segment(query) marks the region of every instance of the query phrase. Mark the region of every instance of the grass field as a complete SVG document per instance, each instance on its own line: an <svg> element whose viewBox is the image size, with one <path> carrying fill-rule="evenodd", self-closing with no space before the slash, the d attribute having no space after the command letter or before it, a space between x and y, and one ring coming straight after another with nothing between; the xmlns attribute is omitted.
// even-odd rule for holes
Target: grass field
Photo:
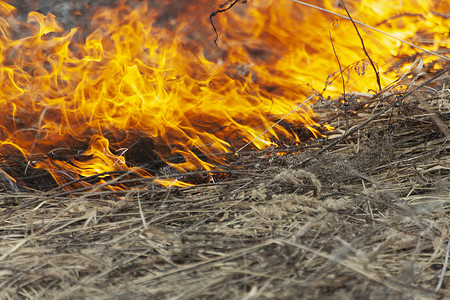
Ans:
<svg viewBox="0 0 450 300"><path fill-rule="evenodd" d="M145 178L128 191L113 192L98 186L83 190L24 193L7 193L8 180L3 180L4 191L0 196L0 299L7 299L151 299L442 299L450 296L446 271L449 252L450 149L449 138L450 108L449 69L438 78L432 79L425 87L418 87L426 79L419 79L408 88L414 92L407 97L391 92L378 97L361 94L346 107L338 99L316 103L315 110L335 127L326 140L284 149L243 152L227 169L213 173L214 182L183 188L164 188Z"/></svg>

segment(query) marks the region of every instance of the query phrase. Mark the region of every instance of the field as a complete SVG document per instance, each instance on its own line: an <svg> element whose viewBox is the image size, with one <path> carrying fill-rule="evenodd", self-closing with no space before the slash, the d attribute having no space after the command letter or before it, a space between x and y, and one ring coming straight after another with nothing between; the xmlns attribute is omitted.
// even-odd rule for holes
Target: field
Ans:
<svg viewBox="0 0 450 300"><path fill-rule="evenodd" d="M145 178L135 189L122 192L103 191L101 187L85 190L32 193L2 193L0 200L1 214L0 299L8 298L173 299L207 298L214 299L324 299L328 298L401 299L436 299L450 297L446 272L449 250L449 181L450 151L449 138L450 108L449 70L423 87L417 82L410 87L413 93L406 97L388 93L377 99L363 95L346 107L336 100L317 103L315 108L337 128L328 135L328 140L283 150L274 149L261 152L249 151L240 155L228 170L217 171L218 181L186 188L164 188Z"/></svg>
<svg viewBox="0 0 450 300"><path fill-rule="evenodd" d="M386 89L377 94L352 93L346 95L348 102L344 104L342 99L321 99L312 106L321 120L335 127L321 138L301 144L257 151L248 149L237 154L228 153L228 166L214 170L178 174L180 178L196 178L202 183L187 187L163 187L150 178L129 179L126 174L102 185L68 190L57 188L46 191L18 191L10 177L0 171L0 299L354 299L450 299L450 278L447 272L450 242L450 65L442 60L424 66L416 73L403 79L402 88ZM129 185L129 190L113 191L104 187L108 184L122 183ZM442 55L449 55L444 48Z"/></svg>

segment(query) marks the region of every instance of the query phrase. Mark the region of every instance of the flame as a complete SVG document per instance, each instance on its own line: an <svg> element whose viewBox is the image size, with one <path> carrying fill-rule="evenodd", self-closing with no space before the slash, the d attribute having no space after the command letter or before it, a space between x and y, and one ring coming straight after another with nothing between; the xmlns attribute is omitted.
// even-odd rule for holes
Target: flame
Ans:
<svg viewBox="0 0 450 300"><path fill-rule="evenodd" d="M23 23L14 17L14 7L0 0L0 106L3 112L0 123L0 153L5 156L21 155L35 168L48 170L59 184L92 176L107 177L109 172L132 172L145 177L151 176L148 171L127 164L124 154L140 137L153 140L155 156L180 171L199 169L209 170L225 162L220 153L229 152L248 142L260 150L286 139L302 142L298 134L287 126L274 125L282 119L289 124L302 124L319 138L317 119L309 103L298 107L310 92L320 93L323 97L340 95L343 91L337 63L330 42L330 36L344 70L346 91L377 91L375 73L361 49L361 43L351 21L290 1L252 0L214 18L220 33L218 49L213 42L215 37L207 18L214 8L206 1L169 2L165 5L177 12L175 17L162 17L162 13L144 3L129 6L122 2L114 7L97 9L89 27L64 30L52 14L29 13L27 22ZM393 38L362 26L358 26L370 55L380 72L382 86L389 84L408 68L407 62L398 70L392 70L393 63L404 57L412 57L420 52L425 61L436 60L436 55L423 55L422 51L398 41L402 39L433 52L448 46L449 22L441 13L449 10L445 2L406 0L386 3L381 0L346 1L352 17L398 38ZM332 12L346 14L333 0L313 2ZM182 182L168 179L156 181L165 186L187 186ZM69 154L65 160L51 158L51 154L59 151ZM180 162L171 162L174 156L182 158ZM40 155L42 159L34 161L32 155ZM421 44L421 37L428 41Z"/></svg>

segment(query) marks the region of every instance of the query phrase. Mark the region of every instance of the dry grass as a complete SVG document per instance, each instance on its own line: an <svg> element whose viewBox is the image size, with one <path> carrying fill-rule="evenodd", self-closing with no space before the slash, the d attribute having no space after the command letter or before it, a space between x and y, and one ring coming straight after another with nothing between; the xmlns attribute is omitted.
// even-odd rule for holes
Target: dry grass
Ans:
<svg viewBox="0 0 450 300"><path fill-rule="evenodd" d="M450 153L449 135L450 113L449 72L388 109L398 96L392 92L376 99L360 94L346 108L337 100L316 103L316 110L336 127L326 142L291 148L283 156L276 150L242 153L226 172L213 174L211 183L187 188L163 188L143 178L134 188L124 192L105 191L102 187L68 193L59 191L36 193L1 193L0 198L0 299L194 299L359 299L437 299L450 297L450 282L445 263L449 253ZM319 156L319 151L337 139L342 139ZM381 112L370 124L359 126ZM8 189L8 180L3 178L4 190ZM359 128L349 135L344 135L351 128Z"/></svg>

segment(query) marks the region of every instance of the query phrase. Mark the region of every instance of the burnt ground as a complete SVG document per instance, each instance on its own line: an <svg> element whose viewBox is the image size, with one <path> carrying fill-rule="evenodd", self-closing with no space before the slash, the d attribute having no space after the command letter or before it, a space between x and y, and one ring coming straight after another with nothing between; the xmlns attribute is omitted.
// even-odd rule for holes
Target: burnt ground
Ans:
<svg viewBox="0 0 450 300"><path fill-rule="evenodd" d="M413 80L409 77L402 87L376 95L355 94L347 107L338 99L318 101L313 109L335 128L325 139L286 148L241 152L225 170L211 171L210 182L186 188L163 188L150 178L138 180L130 190L114 192L99 186L68 191L57 189L45 192L14 192L8 187L9 181L2 176L0 199L0 299L311 299L445 299L450 297L450 281L446 267L450 249L449 217L450 181L450 73L447 65L438 78L432 78L433 72ZM206 172L197 171L190 175L209 178ZM116 177L114 182L127 181L126 177Z"/></svg>

